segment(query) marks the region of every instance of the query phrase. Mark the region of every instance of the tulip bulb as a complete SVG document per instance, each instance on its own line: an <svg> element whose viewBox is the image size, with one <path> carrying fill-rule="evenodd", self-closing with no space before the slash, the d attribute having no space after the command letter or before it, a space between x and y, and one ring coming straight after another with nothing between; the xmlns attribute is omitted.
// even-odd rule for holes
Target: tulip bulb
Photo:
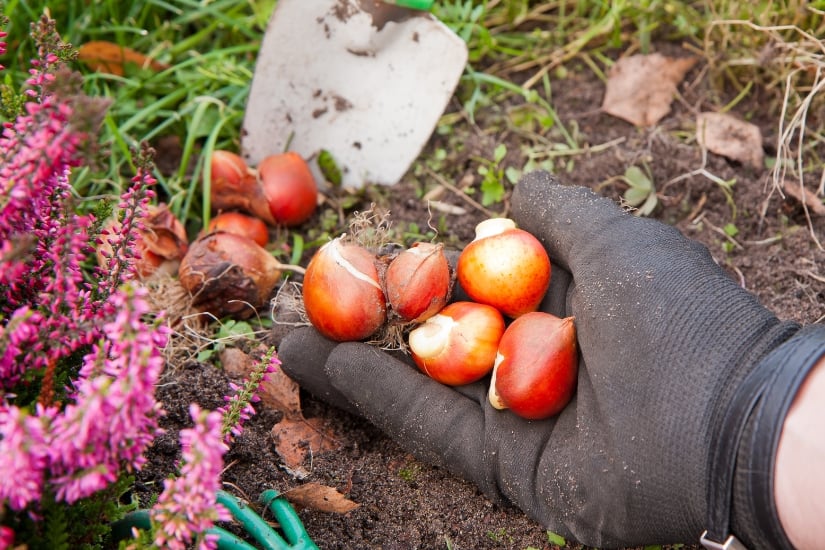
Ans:
<svg viewBox="0 0 825 550"><path fill-rule="evenodd" d="M255 171L250 169L242 157L233 152L222 150L214 150L210 161L211 169L210 194L211 207L218 211L233 210L237 209L251 214L274 226L277 222L272 215L263 189L257 179Z"/></svg>
<svg viewBox="0 0 825 550"><path fill-rule="evenodd" d="M537 310L549 286L551 271L549 258L542 244L531 233L517 228L512 220L505 218L494 218L481 222L476 228L476 237L460 254L457 265L457 277L460 285L473 301L492 305L508 316L514 318L528 312Z"/></svg>
<svg viewBox="0 0 825 550"><path fill-rule="evenodd" d="M141 220L142 227L138 229L135 244L137 259L135 265L138 276L149 277L155 275L174 275L177 271L181 261L188 249L188 239L184 226L165 204L150 205ZM99 264L104 267L114 252L107 236L121 231L121 223L115 216L105 222L97 250Z"/></svg>
<svg viewBox="0 0 825 550"><path fill-rule="evenodd" d="M572 398L576 384L578 360L574 317L560 318L544 312L530 312L519 317L508 326L500 341L488 395L489 402L498 409L510 409L519 416L533 420L544 419L558 414Z"/></svg>
<svg viewBox="0 0 825 550"><path fill-rule="evenodd" d="M249 238L255 242L260 246L265 246L269 240L269 234L267 226L261 219L238 212L222 212L211 219L206 232L223 231L243 236Z"/></svg>
<svg viewBox="0 0 825 550"><path fill-rule="evenodd" d="M500 312L491 306L470 302L458 301L448 305L438 313L410 332L409 343L412 358L420 370L439 382L449 385L461 385L470 383L478 380L490 372L494 365L497 348L505 327L504 319Z"/></svg>
<svg viewBox="0 0 825 550"><path fill-rule="evenodd" d="M281 274L281 264L268 252L253 241L245 237L226 232L214 232L194 241L182 261L179 271L180 284L193 295L193 305L218 317L230 316L241 318L249 317L268 300Z"/></svg>
<svg viewBox="0 0 825 550"><path fill-rule="evenodd" d="M303 282L302 295L306 314L313 326L327 338L338 341L355 341L364 339L375 333L386 320L386 300L381 285L373 254L359 245L345 242L339 237L321 247L308 264Z"/></svg>
<svg viewBox="0 0 825 550"><path fill-rule="evenodd" d="M424 242L414 243L409 249L403 251L391 261L385 274L386 295L392 309L404 322L422 322L434 315L446 305L451 289L451 276L450 267L443 250L443 245Z"/></svg>
<svg viewBox="0 0 825 550"><path fill-rule="evenodd" d="M278 223L288 226L296 226L307 220L316 211L318 196L317 185L313 175L306 161L298 153L290 151L283 153L270 155L261 160L257 168L259 183L266 199L271 217Z"/></svg>

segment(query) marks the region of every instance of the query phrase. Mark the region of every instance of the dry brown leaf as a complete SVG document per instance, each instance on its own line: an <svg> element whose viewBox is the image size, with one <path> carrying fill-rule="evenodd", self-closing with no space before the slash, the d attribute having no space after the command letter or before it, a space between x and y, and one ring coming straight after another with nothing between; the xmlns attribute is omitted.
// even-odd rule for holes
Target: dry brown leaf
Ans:
<svg viewBox="0 0 825 550"><path fill-rule="evenodd" d="M300 389L297 383L292 380L280 369L276 369L260 386L258 394L264 407L281 412L288 418L303 420L300 399ZM254 365L254 360L244 352L236 348L225 348L219 356L224 369L229 375L235 378L244 378L248 376Z"/></svg>
<svg viewBox="0 0 825 550"><path fill-rule="evenodd" d="M125 75L125 65L133 65L143 68L148 67L155 71L160 71L166 69L166 65L130 48L106 41L90 41L80 46L78 52L78 59L88 65L92 70L121 76Z"/></svg>
<svg viewBox="0 0 825 550"><path fill-rule="evenodd" d="M800 203L805 205L810 213L817 216L825 216L825 205L820 198L806 188L801 186L798 181L786 181L783 182L782 189L785 194L793 198Z"/></svg>
<svg viewBox="0 0 825 550"><path fill-rule="evenodd" d="M696 126L696 136L699 144L711 152L751 166L757 169L763 168L764 156L761 131L757 126L725 113L704 112L698 115Z"/></svg>
<svg viewBox="0 0 825 550"><path fill-rule="evenodd" d="M316 455L328 451L337 449L338 443L332 433L324 426L319 418L292 418L284 417L281 421L274 425L271 431L275 445L275 450L283 461L286 468L299 475L304 472L303 467L304 462L310 453Z"/></svg>
<svg viewBox="0 0 825 550"><path fill-rule="evenodd" d="M266 407L283 412L286 418L302 418L299 388L298 384L286 375L283 370L277 368L261 386L259 394L262 402Z"/></svg>
<svg viewBox="0 0 825 550"><path fill-rule="evenodd" d="M612 67L609 74L602 106L604 112L638 126L652 126L669 113L671 103L676 92L677 86L683 79L685 75L699 60L695 57L672 58L656 53L647 55L636 55L620 58Z"/></svg>
<svg viewBox="0 0 825 550"><path fill-rule="evenodd" d="M307 483L289 490L282 494L287 500L298 507L308 508L319 511L326 512L345 514L359 507L357 503L348 499L334 488L316 483Z"/></svg>

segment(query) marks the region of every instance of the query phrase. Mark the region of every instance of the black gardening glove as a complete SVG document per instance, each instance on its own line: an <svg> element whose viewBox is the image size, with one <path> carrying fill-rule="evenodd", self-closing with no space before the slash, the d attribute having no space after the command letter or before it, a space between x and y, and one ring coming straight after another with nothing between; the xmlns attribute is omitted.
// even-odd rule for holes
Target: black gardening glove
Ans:
<svg viewBox="0 0 825 550"><path fill-rule="evenodd" d="M773 499L772 478L776 443L787 406L825 339L820 330L781 322L721 270L704 247L663 223L630 215L585 188L562 186L548 173L532 173L515 186L512 218L544 243L554 264L550 289L541 309L562 317L575 315L581 362L576 397L555 419L529 422L487 404L485 382L454 389L432 381L407 363L362 343L333 344L308 328L290 333L279 348L284 370L306 389L336 405L364 416L423 460L443 465L479 486L490 498L509 500L552 531L596 547L696 541L706 528L709 539L723 542L732 531L751 548L778 549L789 545L778 521Z"/></svg>

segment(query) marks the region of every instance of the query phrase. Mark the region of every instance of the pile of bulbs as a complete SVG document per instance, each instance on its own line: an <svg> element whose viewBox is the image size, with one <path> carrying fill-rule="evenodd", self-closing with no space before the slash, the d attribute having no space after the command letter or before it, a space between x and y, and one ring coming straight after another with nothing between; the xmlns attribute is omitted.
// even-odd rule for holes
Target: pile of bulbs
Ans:
<svg viewBox="0 0 825 550"><path fill-rule="evenodd" d="M285 267L265 248L269 239L269 226L296 226L306 221L315 211L317 204L317 185L306 161L298 153L286 152L267 156L254 168L247 165L242 157L230 151L217 150L212 153L209 192L212 208L218 212L201 235L191 243L180 263L179 278L181 285L193 295L193 305L218 317L230 316L237 318L248 317L268 301Z"/></svg>
<svg viewBox="0 0 825 550"><path fill-rule="evenodd" d="M537 421L557 414L572 399L577 377L577 353L574 320L537 311L550 283L551 265L545 249L537 239L507 218L493 218L478 224L475 238L459 255L454 276L470 300L451 302L453 274L441 244L421 242L389 258L379 257L344 235L322 246L309 263L304 279L302 293L307 318L320 333L335 341L356 341L368 339L389 323L409 325L408 343L411 357L421 371L447 386L474 383L492 372L488 398L497 409L509 409L521 417Z"/></svg>
<svg viewBox="0 0 825 550"><path fill-rule="evenodd" d="M296 266L281 265L268 250L270 226L294 227L305 222L315 213L318 200L317 185L305 159L293 151L268 155L255 167L249 166L240 155L226 150L215 150L209 159L211 177L205 181L204 193L209 195L212 208L216 213L193 241L189 242L186 229L165 203L151 206L140 220L134 245L137 274L143 278L178 275L181 286L192 295L192 305L199 310L221 317L245 318L253 315L257 309L267 303L284 270L296 270ZM122 224L116 216L105 222L103 237L97 248L100 265L105 265L114 252L107 236L121 232Z"/></svg>
<svg viewBox="0 0 825 550"><path fill-rule="evenodd" d="M460 254L453 271L441 244L420 242L399 253L378 255L345 235L325 244L312 258L303 277L302 296L306 316L321 334L335 341L365 341L386 328L385 333L406 336L411 358L423 373L444 384L457 386L477 382L492 372L488 398L495 408L508 409L527 419L543 419L559 413L573 396L577 375L577 352L574 320L537 311L550 283L551 265L545 249L537 239L507 218L492 218L477 225L475 239ZM155 272L177 273L182 286L193 295L193 306L221 317L245 318L268 301L284 269L294 267L281 265L266 249L270 226L296 226L306 221L317 208L317 186L305 160L293 152L268 156L253 169L236 153L215 150L210 160L209 196L217 214L197 239L188 244L183 226L164 206L149 211L137 247L141 258L138 271L145 276ZM469 299L451 302L455 280ZM104 241L99 250L102 257L113 254ZM118 231L117 222L112 219L109 231Z"/></svg>

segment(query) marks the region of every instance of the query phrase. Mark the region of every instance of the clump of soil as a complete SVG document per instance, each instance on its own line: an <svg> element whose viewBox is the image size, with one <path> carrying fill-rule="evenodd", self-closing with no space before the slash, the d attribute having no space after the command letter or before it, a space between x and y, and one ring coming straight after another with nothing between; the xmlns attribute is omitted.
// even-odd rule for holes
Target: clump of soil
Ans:
<svg viewBox="0 0 825 550"><path fill-rule="evenodd" d="M781 318L810 323L823 319L825 308L825 254L810 233L825 237L825 219L816 217L809 219L798 203L771 193L767 173L709 154L704 165L700 148L677 130L692 130L696 110L714 110L713 96L701 85L681 86L682 101L674 103L673 112L654 128L640 129L598 111L604 86L589 70L571 71L563 82L553 83L553 103L565 128L575 127L581 147L612 143L556 162L556 172L566 182L590 187L619 201L625 187L617 182L599 185L632 165L648 165L662 204L653 215L706 245L720 265ZM323 549L554 548L545 530L514 507L492 504L473 486L441 470L418 461L368 423L302 393L304 416L318 419L336 435L339 449L312 457L305 466L308 475L301 480L284 469L269 432L282 413L260 408L226 456L225 484L230 491L254 502L262 490L272 488L282 492L310 481L336 488L360 506L345 515L301 509L299 515L314 541ZM168 431L151 449L148 466L138 476L143 498L159 490L178 455L177 431L188 424L188 405L192 400L212 410L221 405L229 379L220 368L191 359L169 367L158 394L167 412L162 426ZM517 103L490 106L476 113L475 122L459 121L447 135L434 135L425 154L443 148L448 154L438 173L456 188L481 181L472 158L492 158L494 147L504 142L509 153L502 165L522 166L518 151L530 138L511 128L492 133L484 129L498 127ZM413 223L425 228L433 212L420 197L422 188L435 182L426 170L413 170L393 188L368 190L356 210L369 209L371 200L390 212L395 224ZM437 200L462 210L464 214L445 214L447 233L438 237L455 247L472 240L475 224L488 216L453 189L443 189ZM734 113L760 125L767 154L775 153L777 120L766 118L755 95L750 104L740 101ZM720 186L701 174L669 182L702 167L722 180L736 179L732 196L736 214ZM490 207L506 215L507 197L502 204ZM729 223L739 230L734 237L723 230ZM582 548L572 542L563 548ZM556 139L552 128L546 137Z"/></svg>

